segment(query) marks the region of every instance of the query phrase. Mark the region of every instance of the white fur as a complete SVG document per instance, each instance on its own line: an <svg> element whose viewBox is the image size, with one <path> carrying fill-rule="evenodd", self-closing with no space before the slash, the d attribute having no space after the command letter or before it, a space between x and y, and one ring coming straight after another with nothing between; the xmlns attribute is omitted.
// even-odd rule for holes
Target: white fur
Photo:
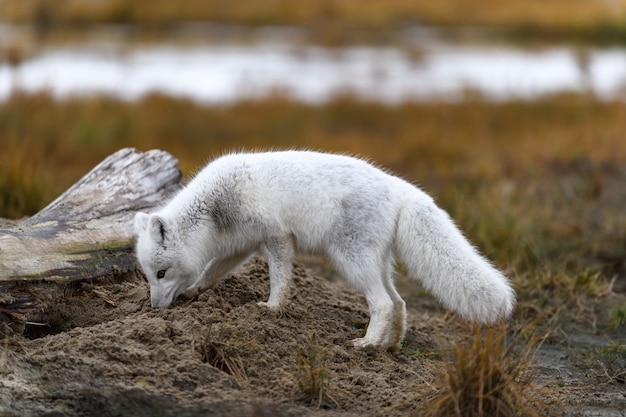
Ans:
<svg viewBox="0 0 626 417"><path fill-rule="evenodd" d="M447 307L469 320L484 323L492 323L511 314L515 301L515 295L506 278L481 256L463 236L446 213L435 205L432 199L418 188L363 161L352 157L303 151L230 154L211 162L168 204L153 214L137 213L135 223L137 236L137 257L150 284L152 307L167 307L181 294L192 297L209 288L259 250L269 262L270 294L268 302L258 303L276 311L284 305L292 278L292 262L296 252L323 254L330 259L340 274L365 295L372 319L364 337L353 341L356 346L372 345L396 349L405 335L406 306L393 285L394 259L398 258L406 265L410 274L417 279ZM164 277L157 278L158 271L164 271Z"/></svg>

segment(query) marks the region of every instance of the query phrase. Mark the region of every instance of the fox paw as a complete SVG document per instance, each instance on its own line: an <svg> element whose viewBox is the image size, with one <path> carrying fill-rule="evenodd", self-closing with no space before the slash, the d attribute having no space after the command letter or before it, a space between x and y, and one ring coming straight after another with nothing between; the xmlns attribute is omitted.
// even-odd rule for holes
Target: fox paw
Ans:
<svg viewBox="0 0 626 417"><path fill-rule="evenodd" d="M267 308L268 310L276 312L280 312L282 309L282 308L278 303L262 302L257 302L257 305L261 307Z"/></svg>
<svg viewBox="0 0 626 417"><path fill-rule="evenodd" d="M352 345L355 347L359 348L376 347L376 343L375 343L367 338L363 337L364 338L358 338L351 340Z"/></svg>
<svg viewBox="0 0 626 417"><path fill-rule="evenodd" d="M193 286L184 291L182 294L183 297L190 299L192 299L198 296L201 292L199 287Z"/></svg>
<svg viewBox="0 0 626 417"><path fill-rule="evenodd" d="M372 349L376 350L381 349L391 351L397 351L399 348L399 343L396 344L383 342L377 342L367 338L363 337L364 338L357 338L350 341L354 347L367 350Z"/></svg>
<svg viewBox="0 0 626 417"><path fill-rule="evenodd" d="M272 313L279 317L283 317L285 313L285 312L282 305L277 303L263 302L257 302L257 305L263 308L267 309L267 311Z"/></svg>

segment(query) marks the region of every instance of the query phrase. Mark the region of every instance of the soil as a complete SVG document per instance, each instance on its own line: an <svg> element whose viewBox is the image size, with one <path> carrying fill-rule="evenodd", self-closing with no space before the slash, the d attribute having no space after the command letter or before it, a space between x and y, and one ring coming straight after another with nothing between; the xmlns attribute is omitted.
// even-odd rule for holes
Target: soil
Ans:
<svg viewBox="0 0 626 417"><path fill-rule="evenodd" d="M418 415L441 386L442 376L441 345L450 341L454 334L468 330L466 325L445 311L413 282L398 282L408 306L408 330L404 345L398 352L353 348L349 341L363 335L369 318L363 297L334 276L322 261L309 259L295 266L295 281L291 301L279 316L256 304L268 298L269 286L266 264L258 258L195 300L178 300L171 309L151 310L148 285L140 274L132 274L96 284L82 284L66 292L51 310L44 312L39 323L28 323L23 334L5 338L0 349L0 416L360 416L368 415L393 416ZM551 337L537 354L535 366L537 392L568 416L626 416L626 386L618 381L608 381L593 360L582 359L592 346L608 344L607 337L578 333ZM314 375L323 387L321 395L308 393L304 375Z"/></svg>

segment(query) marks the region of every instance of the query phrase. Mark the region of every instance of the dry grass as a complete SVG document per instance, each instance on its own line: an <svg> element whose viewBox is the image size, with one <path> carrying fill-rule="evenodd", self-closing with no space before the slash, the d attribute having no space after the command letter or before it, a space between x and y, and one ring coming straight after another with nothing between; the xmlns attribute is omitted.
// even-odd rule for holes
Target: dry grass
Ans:
<svg viewBox="0 0 626 417"><path fill-rule="evenodd" d="M243 0L236 2L217 0L187 0L181 3L164 0L112 0L102 1L62 0L0 0L0 11L3 17L11 21L33 23L43 32L55 27L83 27L93 23L139 23L155 27L166 28L179 21L205 21L244 25L296 25L316 34L315 38L334 42L354 36L354 29L380 33L373 39L385 39L384 32L417 23L451 26L459 25L504 28L525 36L570 36L623 43L626 0L617 0L609 2L590 0L527 0L522 2L513 0L440 0L435 2L398 0L379 1L373 0L308 0L293 2L274 0Z"/></svg>
<svg viewBox="0 0 626 417"><path fill-rule="evenodd" d="M45 172L42 168L42 162L38 155L28 154L28 147L11 137L3 138L2 153L0 157L0 217L19 218L27 214L35 213L54 197L46 192L49 186Z"/></svg>
<svg viewBox="0 0 626 417"><path fill-rule="evenodd" d="M622 344L614 342L607 346L595 347L592 351L593 367L597 376L602 383L621 384L626 383L626 344Z"/></svg>
<svg viewBox="0 0 626 417"><path fill-rule="evenodd" d="M529 325L512 338L507 337L506 326L502 324L496 327L487 329L476 328L461 339L453 343L444 356L443 374L440 380L439 394L426 405L426 410L420 410L419 415L437 417L498 417L517 416L542 417L559 414L554 409L541 401L533 383L534 377L532 366L534 356L540 345L540 339L532 333L534 325Z"/></svg>
<svg viewBox="0 0 626 417"><path fill-rule="evenodd" d="M296 359L296 370L294 377L299 395L304 401L312 403L318 408L325 404L332 403L338 407L337 401L331 393L334 389L330 381L330 373L329 363L331 360L327 349L321 346L318 336L312 333L306 346L298 348Z"/></svg>
<svg viewBox="0 0 626 417"><path fill-rule="evenodd" d="M612 326L617 329L621 327L626 326L626 306L622 308L620 307L616 307L612 313L611 318L612 322Z"/></svg>
<svg viewBox="0 0 626 417"><path fill-rule="evenodd" d="M163 148L179 158L183 172L189 175L211 158L223 152L240 149L308 148L362 155L412 181L416 181L450 213L473 243L511 277L521 295L518 314L531 317L548 312L547 319L591 323L595 326L611 322L611 313L617 306L611 297L613 276L622 274L622 261L626 255L626 214L623 210L626 155L626 105L622 102L599 102L588 96L559 96L531 102L519 101L493 103L474 97L459 103L406 103L391 107L343 96L324 105L312 106L277 97L222 106L203 106L188 100L153 95L136 102L124 102L104 97L79 98L57 101L49 95L16 93L0 105L0 209L0 217L16 218L36 212L109 154L122 147Z"/></svg>
<svg viewBox="0 0 626 417"><path fill-rule="evenodd" d="M233 377L240 387L244 387L247 382L247 376L244 363L240 355L240 351L248 344L237 340L225 331L214 331L210 326L207 332L199 341L193 343L193 350L199 354L202 362L207 363L225 373Z"/></svg>
<svg viewBox="0 0 626 417"><path fill-rule="evenodd" d="M105 155L122 146L166 149L180 158L183 170L188 174L210 157L226 150L239 148L306 147L365 155L405 176L424 182L464 178L463 187L475 187L481 183L502 181L498 189L485 189L484 199L496 198L496 193L517 195L516 181L522 179L532 180L545 174L566 176L587 175L586 182L572 187L587 187L587 197L593 197L594 187L602 187L602 164L615 165L626 160L626 148L622 140L626 110L624 102L603 103L584 96L564 96L532 102L517 101L495 104L476 99L458 103L408 103L393 107L342 97L323 106L309 106L278 97L220 107L204 107L193 102L153 95L132 104L103 97L57 101L47 94L16 94L0 104L0 138L11 151L2 153L2 165L24 151L32 161L18 165L46 171L56 167L52 172L59 187L64 187ZM545 189L530 190L539 199L547 198ZM451 201L465 190L449 188ZM528 181L528 187L539 186Z"/></svg>

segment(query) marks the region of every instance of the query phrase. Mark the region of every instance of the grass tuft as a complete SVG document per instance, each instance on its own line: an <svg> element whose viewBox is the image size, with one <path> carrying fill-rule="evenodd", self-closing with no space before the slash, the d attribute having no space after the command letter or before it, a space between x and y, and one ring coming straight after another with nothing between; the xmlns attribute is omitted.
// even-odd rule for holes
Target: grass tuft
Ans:
<svg viewBox="0 0 626 417"><path fill-rule="evenodd" d="M539 400L535 401L532 396L534 375L531 368L534 357L540 343L538 338L530 333L533 326L528 326L510 340L507 336L506 327L502 324L496 328L483 329L476 327L474 331L455 343L449 348L444 360L443 373L438 395L427 404L425 414L420 409L420 414L432 417L479 417L488 416L493 417L526 416L537 417L557 414L551 408Z"/></svg>
<svg viewBox="0 0 626 417"><path fill-rule="evenodd" d="M612 313L611 317L612 325L616 329L626 325L626 306L622 308L620 307L615 308Z"/></svg>
<svg viewBox="0 0 626 417"><path fill-rule="evenodd" d="M319 408L330 401L339 408L338 402L330 392L332 390L330 381L329 355L327 349L321 346L317 335L313 333L305 347L298 347L296 359L297 363L295 377L298 391L304 400L313 404Z"/></svg>
<svg viewBox="0 0 626 417"><path fill-rule="evenodd" d="M247 383L247 376L244 364L239 352L247 343L234 340L225 331L214 332L210 326L208 332L201 338L199 342L194 341L193 348L200 356L201 360L233 377L239 386L242 387Z"/></svg>
<svg viewBox="0 0 626 417"><path fill-rule="evenodd" d="M593 297L600 295L602 291L606 285L603 280L602 276L599 272L595 272L587 268L575 277L574 288L575 292L582 292L587 294L588 296Z"/></svg>
<svg viewBox="0 0 626 417"><path fill-rule="evenodd" d="M596 363L600 366L601 370L600 376L608 382L622 384L626 383L626 345L614 342L607 346L595 347L592 352Z"/></svg>

